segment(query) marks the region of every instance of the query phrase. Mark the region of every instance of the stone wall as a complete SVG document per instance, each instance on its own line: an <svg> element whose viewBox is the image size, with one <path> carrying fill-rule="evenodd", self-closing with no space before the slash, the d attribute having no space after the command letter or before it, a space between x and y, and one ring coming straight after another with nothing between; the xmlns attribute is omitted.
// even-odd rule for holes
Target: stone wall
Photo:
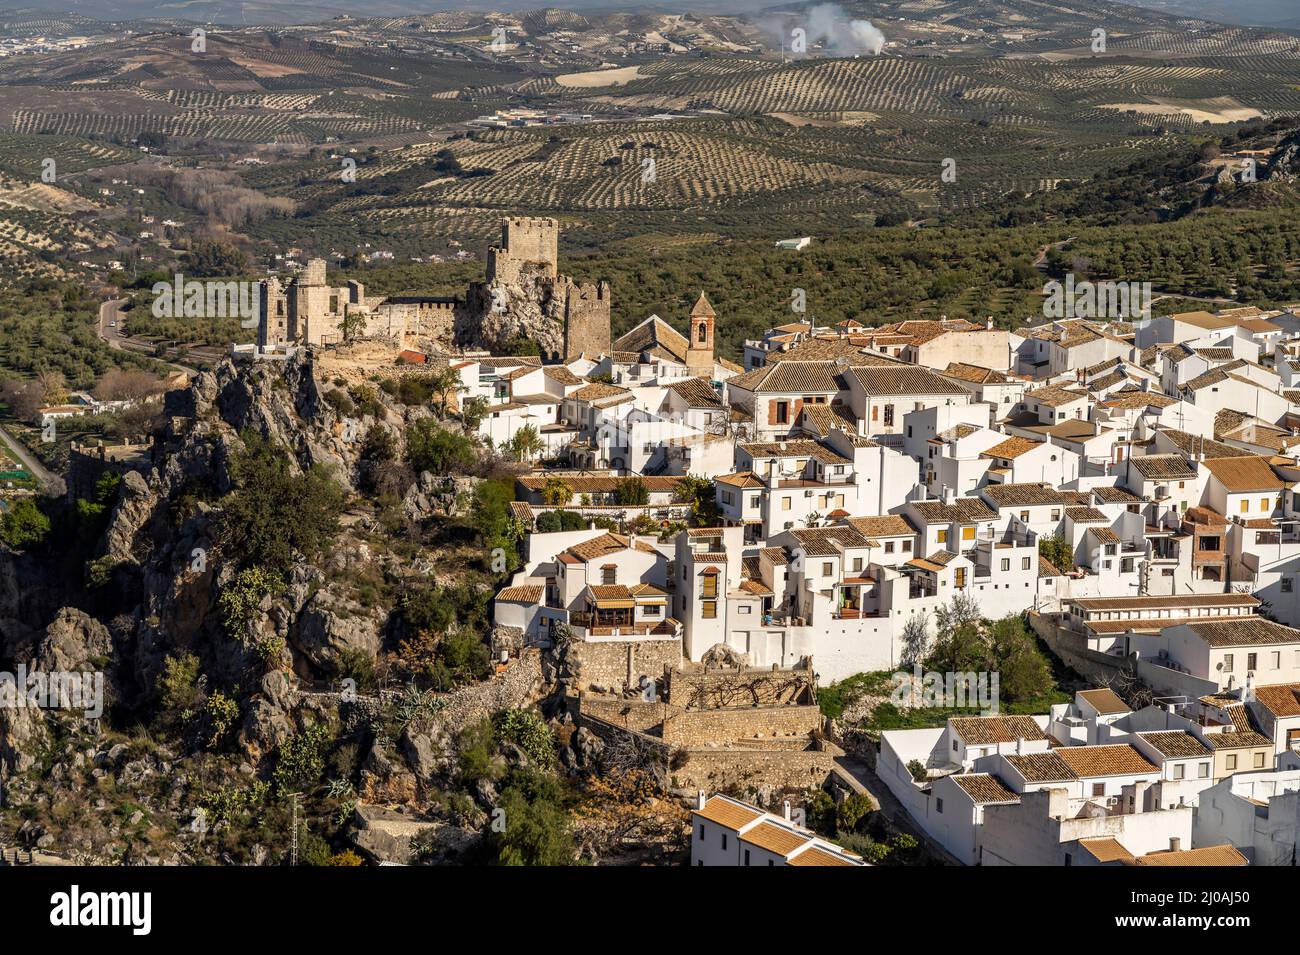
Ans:
<svg viewBox="0 0 1300 955"><path fill-rule="evenodd" d="M578 688L600 687L615 691L638 686L642 675L658 680L662 679L666 668L676 667L682 660L681 638L599 642L575 641L570 648L570 659L577 677Z"/></svg>
<svg viewBox="0 0 1300 955"><path fill-rule="evenodd" d="M1028 615L1030 626L1056 656L1077 673L1091 681L1106 684L1127 666L1125 659L1089 649L1081 633L1056 625L1050 616L1031 612Z"/></svg>
<svg viewBox="0 0 1300 955"><path fill-rule="evenodd" d="M670 781L674 788L704 789L709 791L766 787L781 788L820 788L837 769L835 758L840 752L826 743L827 749L797 751L730 749L706 750L690 750L681 766L670 771Z"/></svg>
<svg viewBox="0 0 1300 955"><path fill-rule="evenodd" d="M575 284L566 279L567 291L565 302L565 351L566 359L576 358L584 352L593 357L602 354L610 354L612 349L611 312L611 295L609 282L595 284Z"/></svg>
<svg viewBox="0 0 1300 955"><path fill-rule="evenodd" d="M811 669L778 669L747 667L704 667L698 664L688 663L674 669L669 675L666 697L669 702L692 707L733 707L751 705L787 705L793 703L810 704L814 701L813 676Z"/></svg>
<svg viewBox="0 0 1300 955"><path fill-rule="evenodd" d="M642 733L658 732L658 728L668 719L680 712L680 708L667 704L606 697L598 697L587 694L578 698L578 712L581 716L597 718L616 726Z"/></svg>
<svg viewBox="0 0 1300 955"><path fill-rule="evenodd" d="M761 707L731 710L694 710L671 715L663 721L662 736L671 745L692 748L738 740L765 740L802 738L806 741L812 733L822 728L823 717L816 705Z"/></svg>

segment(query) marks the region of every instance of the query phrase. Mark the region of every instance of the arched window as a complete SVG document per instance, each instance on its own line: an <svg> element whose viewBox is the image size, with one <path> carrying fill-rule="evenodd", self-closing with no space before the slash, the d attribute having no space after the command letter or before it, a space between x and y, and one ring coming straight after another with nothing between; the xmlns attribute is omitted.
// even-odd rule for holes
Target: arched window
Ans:
<svg viewBox="0 0 1300 955"><path fill-rule="evenodd" d="M706 323L701 323L698 327L698 343L707 343L707 327Z"/></svg>

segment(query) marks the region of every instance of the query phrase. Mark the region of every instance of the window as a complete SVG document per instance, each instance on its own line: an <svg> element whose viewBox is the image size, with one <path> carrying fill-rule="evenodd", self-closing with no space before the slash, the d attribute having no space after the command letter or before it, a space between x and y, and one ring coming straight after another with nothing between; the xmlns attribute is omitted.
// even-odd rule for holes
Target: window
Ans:
<svg viewBox="0 0 1300 955"><path fill-rule="evenodd" d="M602 584L607 585L612 585L616 584L617 570L616 566L606 566L602 568Z"/></svg>
<svg viewBox="0 0 1300 955"><path fill-rule="evenodd" d="M1281 591L1285 593L1291 593L1293 590L1293 583L1292 578L1283 576L1281 579Z"/></svg>
<svg viewBox="0 0 1300 955"><path fill-rule="evenodd" d="M872 406L872 413L871 417L872 421L879 421L879 406Z"/></svg>
<svg viewBox="0 0 1300 955"><path fill-rule="evenodd" d="M1005 558L1001 560L1001 571L1006 572L1010 571L1010 559Z"/></svg>
<svg viewBox="0 0 1300 955"><path fill-rule="evenodd" d="M968 527L963 527L961 535L963 541L974 541L976 533L976 528L972 526Z"/></svg>
<svg viewBox="0 0 1300 955"><path fill-rule="evenodd" d="M727 847L727 835L725 832L721 834L721 846L724 851Z"/></svg>
<svg viewBox="0 0 1300 955"><path fill-rule="evenodd" d="M902 553L911 553L912 549L912 542L911 539L902 541ZM1297 652L1298 659L1300 659L1300 651Z"/></svg>
<svg viewBox="0 0 1300 955"><path fill-rule="evenodd" d="M894 553L895 546L893 541L886 541L884 545L884 551L886 554L890 554Z"/></svg>
<svg viewBox="0 0 1300 955"><path fill-rule="evenodd" d="M1027 557L1022 558L1022 570L1027 570L1031 569L1031 557L1025 556Z"/></svg>
<svg viewBox="0 0 1300 955"><path fill-rule="evenodd" d="M776 404L776 419L775 423L780 424L784 424L788 423L789 417L789 406L787 401L778 401Z"/></svg>
<svg viewBox="0 0 1300 955"><path fill-rule="evenodd" d="M1203 762L1198 765L1198 778L1208 778L1209 776L1210 764L1206 762Z"/></svg>
<svg viewBox="0 0 1300 955"><path fill-rule="evenodd" d="M1265 754L1262 752L1258 752L1254 754L1254 768L1260 769L1265 767Z"/></svg>
<svg viewBox="0 0 1300 955"><path fill-rule="evenodd" d="M744 853L744 865L749 867L750 863L750 850L745 848Z"/></svg>
<svg viewBox="0 0 1300 955"><path fill-rule="evenodd" d="M1232 672L1234 667L1234 658L1233 654L1229 653L1223 655L1223 668L1225 672Z"/></svg>
<svg viewBox="0 0 1300 955"><path fill-rule="evenodd" d="M717 596L718 592L718 573L707 573L701 574L701 596L707 598L713 598Z"/></svg>
<svg viewBox="0 0 1300 955"><path fill-rule="evenodd" d="M1248 671L1253 671L1257 669L1258 664L1257 660L1258 656L1257 653L1248 653L1247 658L1247 667Z"/></svg>
<svg viewBox="0 0 1300 955"><path fill-rule="evenodd" d="M1225 768L1230 771L1235 771L1237 767L1237 758L1236 754L1228 754L1225 759Z"/></svg>
<svg viewBox="0 0 1300 955"><path fill-rule="evenodd" d="M699 838L702 842L705 837L705 828L703 824L699 824Z"/></svg>
<svg viewBox="0 0 1300 955"><path fill-rule="evenodd" d="M937 532L937 542L940 544L946 544L947 540L947 533L946 529L939 529Z"/></svg>
<svg viewBox="0 0 1300 955"><path fill-rule="evenodd" d="M1271 658L1271 669L1280 669L1281 665L1280 661L1281 655L1280 651L1275 651L1270 654Z"/></svg>
<svg viewBox="0 0 1300 955"><path fill-rule="evenodd" d="M831 576L834 572L834 566L833 562L825 561L822 566L822 572L823 576Z"/></svg>
<svg viewBox="0 0 1300 955"><path fill-rule="evenodd" d="M1105 784L1100 782L1096 782L1092 784L1092 796L1105 796Z"/></svg>
<svg viewBox="0 0 1300 955"><path fill-rule="evenodd" d="M884 418L883 422L886 427L891 427L894 422L894 404L886 404L884 407Z"/></svg>
<svg viewBox="0 0 1300 955"><path fill-rule="evenodd" d="M943 811L943 799L936 797L936 811L941 814Z"/></svg>
<svg viewBox="0 0 1300 955"><path fill-rule="evenodd" d="M704 600L702 603L702 619L716 619L717 600Z"/></svg>
<svg viewBox="0 0 1300 955"><path fill-rule="evenodd" d="M1030 519L1030 511L1021 511L1019 515L1020 520L1025 523L1028 523Z"/></svg>
<svg viewBox="0 0 1300 955"><path fill-rule="evenodd" d="M1050 518L1052 521L1056 521L1060 520L1061 516L1061 510L1058 508L1052 509Z"/></svg>
<svg viewBox="0 0 1300 955"><path fill-rule="evenodd" d="M1240 503L1240 512L1244 514L1249 512L1249 502L1247 499L1243 498Z"/></svg>
<svg viewBox="0 0 1300 955"><path fill-rule="evenodd" d="M863 568L863 558L858 557L853 559L853 570L856 572L860 572Z"/></svg>
<svg viewBox="0 0 1300 955"><path fill-rule="evenodd" d="M659 605L651 604L643 606L643 614L646 616L658 616L661 611L661 607Z"/></svg>
<svg viewBox="0 0 1300 955"><path fill-rule="evenodd" d="M953 740L952 747L953 751L956 752L959 750L959 743L957 740Z"/></svg>
<svg viewBox="0 0 1300 955"><path fill-rule="evenodd" d="M701 323L698 327L697 338L697 342L702 344L707 342L707 323Z"/></svg>
<svg viewBox="0 0 1300 955"><path fill-rule="evenodd" d="M965 587L966 581L966 568L962 567L955 568L955 586L960 589Z"/></svg>
<svg viewBox="0 0 1300 955"><path fill-rule="evenodd" d="M782 498L781 510L785 511L789 511L791 508L791 503L792 499L788 496Z"/></svg>
<svg viewBox="0 0 1300 955"><path fill-rule="evenodd" d="M1184 764L1176 764L1173 768L1173 779L1177 780L1181 780L1185 778L1185 768Z"/></svg>
<svg viewBox="0 0 1300 955"><path fill-rule="evenodd" d="M1267 512L1272 510L1271 498L1261 498L1260 503L1260 511Z"/></svg>

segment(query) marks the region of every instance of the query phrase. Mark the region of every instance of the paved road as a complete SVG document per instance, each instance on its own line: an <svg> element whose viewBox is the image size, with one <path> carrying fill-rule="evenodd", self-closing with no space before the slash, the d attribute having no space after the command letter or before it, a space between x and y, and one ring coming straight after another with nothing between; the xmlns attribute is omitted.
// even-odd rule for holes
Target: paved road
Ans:
<svg viewBox="0 0 1300 955"><path fill-rule="evenodd" d="M97 334L112 348L130 350L153 357L153 345L128 338L123 338L121 334L123 320L122 307L130 300L123 298L106 300L100 307ZM199 373L198 369L185 365L160 359L155 359L192 377Z"/></svg>
<svg viewBox="0 0 1300 955"><path fill-rule="evenodd" d="M55 476L34 457L26 449L21 443L2 427L0 427L0 438L8 448L29 471L41 482L49 480Z"/></svg>

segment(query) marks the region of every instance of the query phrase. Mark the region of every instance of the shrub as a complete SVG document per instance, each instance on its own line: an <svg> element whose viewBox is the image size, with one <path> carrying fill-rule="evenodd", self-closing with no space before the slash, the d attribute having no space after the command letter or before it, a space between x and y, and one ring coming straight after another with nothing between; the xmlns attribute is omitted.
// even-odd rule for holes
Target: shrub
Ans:
<svg viewBox="0 0 1300 955"><path fill-rule="evenodd" d="M33 498L21 498L12 502L10 507L0 518L0 541L15 549L29 548L41 544L50 532L50 520L40 509Z"/></svg>
<svg viewBox="0 0 1300 955"><path fill-rule="evenodd" d="M406 457L416 472L426 471L440 475L466 472L477 460L472 442L465 435L445 429L430 418L418 420L408 431Z"/></svg>

